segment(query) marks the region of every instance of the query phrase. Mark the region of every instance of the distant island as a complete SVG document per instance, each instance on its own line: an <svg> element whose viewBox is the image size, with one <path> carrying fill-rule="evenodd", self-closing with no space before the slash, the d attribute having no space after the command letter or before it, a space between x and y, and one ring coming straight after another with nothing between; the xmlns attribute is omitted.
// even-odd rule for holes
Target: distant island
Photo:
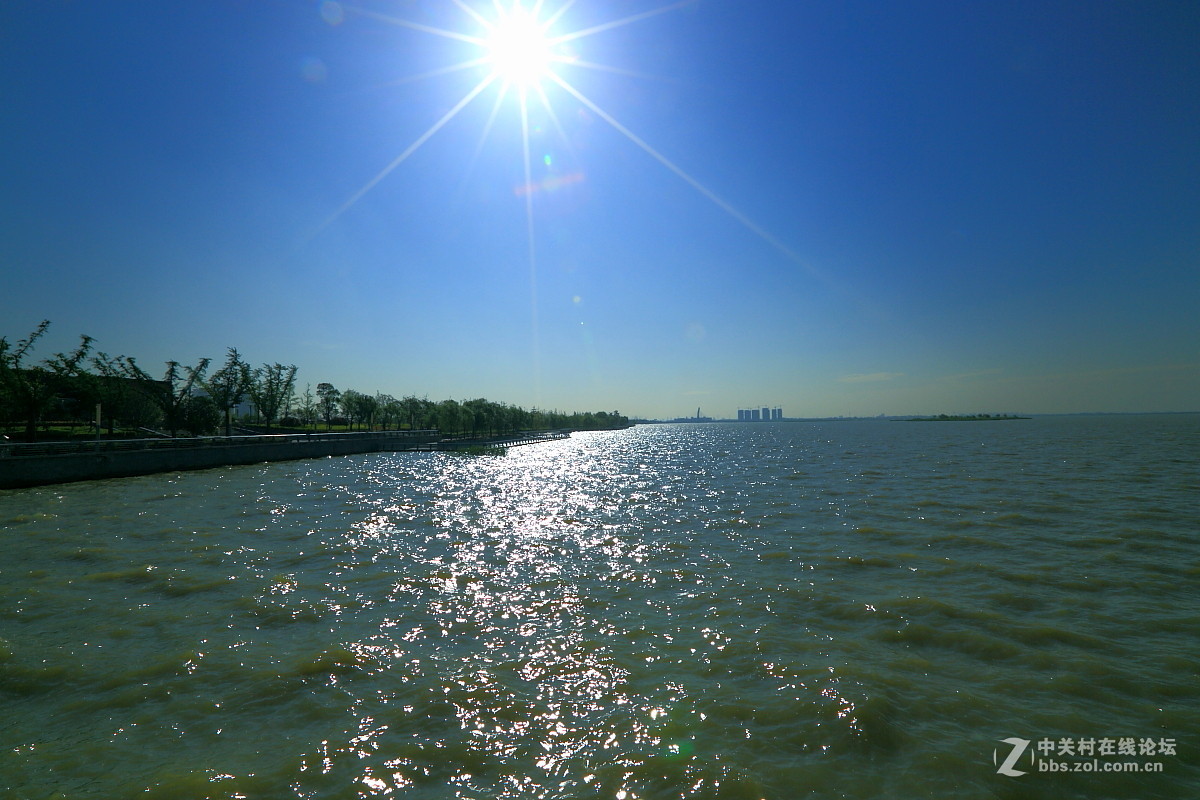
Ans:
<svg viewBox="0 0 1200 800"><path fill-rule="evenodd" d="M1011 420L1023 420L1032 419L1030 417L1006 414L1000 414L996 415L990 414L956 415L939 414L935 416L919 417L913 417L904 419L899 421L988 421Z"/></svg>

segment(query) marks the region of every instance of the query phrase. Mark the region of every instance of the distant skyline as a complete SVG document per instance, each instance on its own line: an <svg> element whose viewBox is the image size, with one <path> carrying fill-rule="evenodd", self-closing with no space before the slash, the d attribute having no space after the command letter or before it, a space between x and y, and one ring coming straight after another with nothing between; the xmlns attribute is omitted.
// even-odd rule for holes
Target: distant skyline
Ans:
<svg viewBox="0 0 1200 800"><path fill-rule="evenodd" d="M489 33L512 0L333 2L77 3L48 1L0 6L0 181L0 336L22 339L44 318L54 325L35 353L40 361L88 333L106 353L130 355L153 373L169 358L189 364L236 346L250 362L296 363L299 389L325 381L364 392L497 401L558 410L617 410L634 418L735 417L738 407L781 406L789 417L1200 410L1200 15L1193 4L1160 2L845 2L525 2L522 12L549 24L544 39L515 23L509 44Z"/></svg>

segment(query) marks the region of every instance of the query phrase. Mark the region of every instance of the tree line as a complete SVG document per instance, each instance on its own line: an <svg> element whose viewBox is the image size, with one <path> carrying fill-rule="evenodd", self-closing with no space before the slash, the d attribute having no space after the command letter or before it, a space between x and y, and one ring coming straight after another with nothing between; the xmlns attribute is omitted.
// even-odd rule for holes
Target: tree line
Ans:
<svg viewBox="0 0 1200 800"><path fill-rule="evenodd" d="M115 356L96 350L94 338L83 335L76 349L34 362L32 351L51 323L44 321L25 338L14 342L0 336L0 431L22 430L25 441L37 441L39 428L46 433L52 423L67 427L69 436L78 426L96 425L96 408L101 412L100 426L110 435L131 429L198 436L233 432L235 423L266 431L437 429L443 435L480 437L547 429L593 430L626 427L630 422L618 412L563 412L521 408L484 399L431 401L413 396L398 398L382 393L369 394L348 388L341 391L326 381L297 392L297 366L274 363L251 366L235 348L229 348L223 363L211 372L212 360L205 357L192 366L169 360L161 378L153 376L129 356ZM249 402L252 413L235 420L235 410Z"/></svg>

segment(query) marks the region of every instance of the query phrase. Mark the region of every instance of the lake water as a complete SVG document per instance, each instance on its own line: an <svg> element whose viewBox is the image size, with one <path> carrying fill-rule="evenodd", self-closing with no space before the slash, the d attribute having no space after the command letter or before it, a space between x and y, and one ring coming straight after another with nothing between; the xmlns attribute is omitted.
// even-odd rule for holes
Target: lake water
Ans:
<svg viewBox="0 0 1200 800"><path fill-rule="evenodd" d="M1200 414L931 423L852 421L643 426L477 457L432 453L376 454L0 492L0 796L18 798L770 798L1168 798L1200 795Z"/></svg>

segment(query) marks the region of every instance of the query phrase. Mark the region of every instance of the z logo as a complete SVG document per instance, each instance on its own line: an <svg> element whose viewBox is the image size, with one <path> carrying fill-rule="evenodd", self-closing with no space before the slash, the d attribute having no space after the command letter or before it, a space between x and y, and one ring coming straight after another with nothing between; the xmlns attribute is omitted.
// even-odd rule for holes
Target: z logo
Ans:
<svg viewBox="0 0 1200 800"><path fill-rule="evenodd" d="M1027 773L1013 768L1030 743L1030 740L1012 737L1001 740L1002 742L1012 746L1012 750L1005 759L998 767L997 772L1000 774L1012 777L1017 777ZM993 754L993 763L997 762L997 753L994 749Z"/></svg>

